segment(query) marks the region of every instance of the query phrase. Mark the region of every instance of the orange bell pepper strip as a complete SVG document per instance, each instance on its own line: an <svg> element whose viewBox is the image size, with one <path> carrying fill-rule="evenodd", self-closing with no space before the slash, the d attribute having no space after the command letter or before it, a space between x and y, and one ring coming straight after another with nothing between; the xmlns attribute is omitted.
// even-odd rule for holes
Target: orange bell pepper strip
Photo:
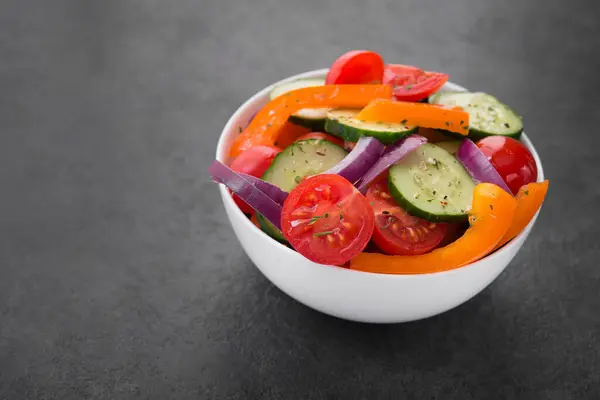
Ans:
<svg viewBox="0 0 600 400"><path fill-rule="evenodd" d="M311 132L311 130L307 128L294 124L290 122L286 122L277 134L277 138L274 143L274 145L283 149L287 147L291 144L298 138L301 136Z"/></svg>
<svg viewBox="0 0 600 400"><path fill-rule="evenodd" d="M379 98L390 98L392 94L392 85L326 85L326 86L302 88L284 94L271 101L259 111L247 128L233 141L230 151L230 156L235 157L242 152L255 145L274 145L280 130L286 123L290 115L303 108L333 108L338 107L361 108L368 104L371 100Z"/></svg>
<svg viewBox="0 0 600 400"><path fill-rule="evenodd" d="M473 262L489 254L506 233L511 225L517 205L515 198L497 186L489 183L480 183L474 189L472 208L469 213L470 226L462 237L450 244L426 254L410 256L394 256L371 253L362 253L350 261L350 269L367 272L389 274L419 274L432 273L455 269Z"/></svg>
<svg viewBox="0 0 600 400"><path fill-rule="evenodd" d="M521 187L516 197L517 203L516 211L511 225L504 236L495 248L499 248L521 233L533 218L543 203L548 190L549 182L550 181L546 180L544 182L536 183L530 183Z"/></svg>
<svg viewBox="0 0 600 400"><path fill-rule="evenodd" d="M469 114L458 107L452 107L422 103L404 102L380 99L374 100L365 107L355 118L364 121L379 121L395 123L404 123L408 125L417 126L427 128L440 129L464 135L468 135L469 119Z"/></svg>

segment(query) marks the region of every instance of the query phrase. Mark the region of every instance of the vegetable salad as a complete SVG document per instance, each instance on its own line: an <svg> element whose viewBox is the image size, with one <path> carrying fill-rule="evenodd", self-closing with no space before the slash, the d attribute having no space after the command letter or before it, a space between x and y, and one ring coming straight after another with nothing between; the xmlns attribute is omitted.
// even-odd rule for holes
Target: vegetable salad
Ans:
<svg viewBox="0 0 600 400"><path fill-rule="evenodd" d="M368 272L394 274L415 274L437 272L460 267L482 258L504 245L523 230L541 207L548 189L548 180L537 184L537 166L531 153L519 140L523 127L522 118L498 99L486 93L441 91L449 75L400 64L385 64L381 55L371 51L358 50L345 53L333 63L325 79L301 79L276 86L270 94L270 101L235 139L230 149L230 165L215 161L209 168L213 181L229 187L237 205L266 234L312 261Z"/></svg>

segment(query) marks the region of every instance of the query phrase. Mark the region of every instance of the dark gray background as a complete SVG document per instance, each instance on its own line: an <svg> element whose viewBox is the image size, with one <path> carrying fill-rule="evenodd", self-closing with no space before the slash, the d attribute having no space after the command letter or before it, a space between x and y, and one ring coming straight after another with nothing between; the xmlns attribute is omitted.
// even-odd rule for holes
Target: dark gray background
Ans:
<svg viewBox="0 0 600 400"><path fill-rule="evenodd" d="M357 0L39 1L0 2L0 399L226 398L304 399L395 398L428 399L590 399L600 395L600 321L598 219L600 192L597 151L600 93L600 28L593 2L528 0L382 1L369 5ZM535 230L506 272L479 296L451 312L420 322L386 326L355 324L322 315L293 301L270 284L251 264L228 225L215 185L209 183L206 172L222 127L231 113L253 93L279 78L328 65L342 52L357 47L380 51L387 60L448 72L456 83L495 94L524 115L527 131L537 147L551 182L549 196Z"/></svg>

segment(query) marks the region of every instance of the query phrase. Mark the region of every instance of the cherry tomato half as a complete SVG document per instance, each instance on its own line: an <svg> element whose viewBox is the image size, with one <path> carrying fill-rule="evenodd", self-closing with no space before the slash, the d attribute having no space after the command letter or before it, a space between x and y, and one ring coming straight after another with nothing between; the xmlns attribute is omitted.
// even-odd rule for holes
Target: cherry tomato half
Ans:
<svg viewBox="0 0 600 400"><path fill-rule="evenodd" d="M240 154L237 158L235 158L230 167L234 171L248 174L257 177L261 177L266 171L271 164L276 155L280 153L283 150L274 146L255 146ZM234 200L238 206L244 213L249 214L255 211L247 203L240 199L237 195L233 195Z"/></svg>
<svg viewBox="0 0 600 400"><path fill-rule="evenodd" d="M375 226L372 239L383 252L394 255L414 255L423 254L435 248L445 238L447 224L441 223L432 223L410 215L394 201L388 190L387 176L381 176L369 186L366 196L373 209L375 217Z"/></svg>
<svg viewBox="0 0 600 400"><path fill-rule="evenodd" d="M477 145L496 169L515 196L518 192L519 188L524 185L536 181L538 172L534 158L528 149L519 141L510 137L500 136L489 136L478 141Z"/></svg>
<svg viewBox="0 0 600 400"><path fill-rule="evenodd" d="M308 259L315 262L332 265L342 265L357 255L365 248L371 237L374 225L374 214L366 198L347 180L337 175L327 174L321 174L306 179L292 190L284 203L281 220L281 226L284 236L297 251Z"/></svg>
<svg viewBox="0 0 600 400"><path fill-rule="evenodd" d="M372 51L362 50L354 50L346 53L339 57L332 65L326 77L326 85L337 84L361 84L380 83L383 77L384 65L383 59L379 54Z"/></svg>
<svg viewBox="0 0 600 400"><path fill-rule="evenodd" d="M311 139L317 139L326 140L343 148L344 146L344 141L341 139L337 137L321 132L311 132L301 136L294 141L297 141Z"/></svg>
<svg viewBox="0 0 600 400"><path fill-rule="evenodd" d="M448 80L449 76L446 74L421 70L422 69L416 67L397 64L386 64L383 76L383 84L392 84L394 97L398 100L416 102L426 98L440 89Z"/></svg>

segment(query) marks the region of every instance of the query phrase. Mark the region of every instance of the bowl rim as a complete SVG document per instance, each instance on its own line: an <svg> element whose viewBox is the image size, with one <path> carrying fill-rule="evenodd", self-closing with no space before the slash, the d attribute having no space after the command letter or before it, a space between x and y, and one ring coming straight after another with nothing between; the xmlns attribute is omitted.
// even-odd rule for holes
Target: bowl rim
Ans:
<svg viewBox="0 0 600 400"><path fill-rule="evenodd" d="M290 257L301 257L307 263L313 264L315 268L335 268L342 274L364 274L375 275L388 279L424 279L434 276L450 275L463 272L467 269L480 267L486 261L492 262L510 252L512 248L517 247L515 253L519 250L521 238L526 235L535 222L540 211L539 210L526 227L514 238L499 249L488 255L472 263L454 269L438 272L419 274L393 274L369 273L336 266L315 263L305 258L294 250L276 241L253 224L237 206L224 185L218 185L225 208L229 206L243 220L244 228L249 229L267 240L271 240L274 245L280 246L283 251L288 253ZM275 86L299 79L310 78L324 78L329 70L328 68L322 68L294 75L271 84L257 92L236 109L234 113L230 116L220 135L216 150L216 159L225 163L228 159L227 155L228 133L233 131L235 122L255 103L269 94ZM541 182L545 179L541 160L534 145L523 130L522 134L520 139L530 151L535 160L538 171L537 182ZM466 91L469 90L458 84L448 81L443 87L451 90Z"/></svg>

